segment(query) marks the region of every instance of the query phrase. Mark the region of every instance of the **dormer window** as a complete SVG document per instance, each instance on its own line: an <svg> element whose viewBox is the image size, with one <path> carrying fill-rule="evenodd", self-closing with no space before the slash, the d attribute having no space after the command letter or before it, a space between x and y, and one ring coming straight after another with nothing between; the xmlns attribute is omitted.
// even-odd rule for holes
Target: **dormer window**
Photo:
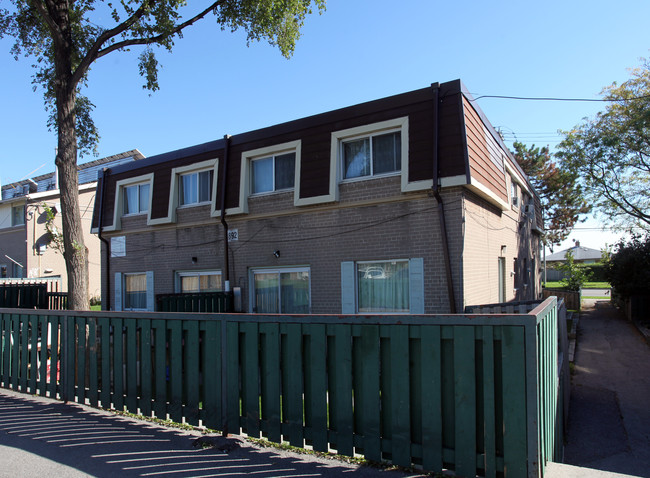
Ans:
<svg viewBox="0 0 650 478"><path fill-rule="evenodd" d="M295 174L295 166L296 154L294 152L251 160L251 188L252 194L256 194L284 190L294 188Z"/></svg>
<svg viewBox="0 0 650 478"><path fill-rule="evenodd" d="M383 134L371 135L341 142L341 148L343 179L349 179L393 173L401 171L401 135L400 131Z"/></svg>
<svg viewBox="0 0 650 478"><path fill-rule="evenodd" d="M214 171L211 169L208 170L181 175L179 185L179 205L181 206L211 202L211 194L213 185Z"/></svg>
<svg viewBox="0 0 650 478"><path fill-rule="evenodd" d="M138 185L127 186L123 188L123 203L124 207L123 212L124 215L145 213L148 211L150 187L149 183L136 184Z"/></svg>

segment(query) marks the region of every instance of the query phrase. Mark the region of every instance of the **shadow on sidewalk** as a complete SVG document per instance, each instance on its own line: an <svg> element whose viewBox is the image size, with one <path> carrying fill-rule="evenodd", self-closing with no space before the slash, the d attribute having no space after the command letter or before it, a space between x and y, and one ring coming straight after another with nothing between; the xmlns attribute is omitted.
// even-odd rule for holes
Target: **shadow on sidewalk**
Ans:
<svg viewBox="0 0 650 478"><path fill-rule="evenodd" d="M268 448L259 448L245 441L229 439L240 445L230 452L224 452L214 448L194 448L193 443L200 435L131 419L73 404L66 404L48 399L23 395L12 391L0 390L0 445L7 461L7 447L29 453L75 469L82 473L68 476L88 475L101 477L122 476L226 477L253 474L259 477L312 476L337 476L341 474L364 477L376 476L403 477L405 473L349 465L337 461L299 455ZM25 476L22 471L31 470L29 475L35 476L35 464L25 463L21 453L11 465L15 470L2 469L14 476Z"/></svg>

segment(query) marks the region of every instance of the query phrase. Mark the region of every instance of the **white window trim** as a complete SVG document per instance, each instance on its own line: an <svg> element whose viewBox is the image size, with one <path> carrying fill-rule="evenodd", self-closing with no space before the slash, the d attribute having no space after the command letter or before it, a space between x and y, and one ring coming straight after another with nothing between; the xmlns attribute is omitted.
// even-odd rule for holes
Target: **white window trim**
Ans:
<svg viewBox="0 0 650 478"><path fill-rule="evenodd" d="M202 206L216 202L212 199L216 192L215 184L217 180L216 171L213 172L213 181L211 195L210 200L206 201L202 201L198 200L194 203L180 204L180 177L187 176L197 174L197 187L198 189L200 183L198 175L203 172L210 171L211 167L207 169L185 172L178 175L177 180L178 184L177 199L179 203L177 208L182 209L195 207ZM199 191L197 190L197 195L199 195Z"/></svg>
<svg viewBox="0 0 650 478"><path fill-rule="evenodd" d="M337 131L331 133L330 160L330 188L329 195L311 198L311 204L332 201L338 201L339 197L338 185L342 182L357 180L371 180L377 178L401 174L401 191L406 192L423 190L431 188L433 180L426 180L409 182L409 118L407 116ZM342 180L342 172L341 143L346 140L376 134L386 133L393 131L401 131L401 171L384 175L368 176L346 180Z"/></svg>
<svg viewBox="0 0 650 478"><path fill-rule="evenodd" d="M253 314L254 302L254 297L255 295L254 290L255 280L254 282L255 273L271 273L304 272L308 272L309 276L309 313L311 313L312 303L312 289L311 291L312 279L311 268L308 266L290 266L288 267L257 267L249 269L249 288L250 292L249 297L249 311Z"/></svg>
<svg viewBox="0 0 650 478"><path fill-rule="evenodd" d="M126 185L121 188L120 193L123 195L126 189L130 187L139 187L143 185L149 185L149 197L147 207L147 211L142 212L140 211L132 213L125 213L122 211L121 217L131 217L135 216L148 214L151 204L151 196L152 192L150 183L145 181L140 183ZM140 198L139 194L140 192L138 189L138 210L141 206L139 202L140 202ZM124 205L122 202L122 208Z"/></svg>
<svg viewBox="0 0 650 478"><path fill-rule="evenodd" d="M171 178L169 191L168 212L167 216L154 219L149 222L150 225L156 225L176 222L176 212L178 208L192 207L202 205L207 205L207 202L181 206L179 206L179 179L181 175L213 169L213 183L211 195L210 212L211 217L220 216L220 210L216 209L216 202L218 187L218 179L219 159L215 158L184 166L173 168L171 172Z"/></svg>
<svg viewBox="0 0 650 478"><path fill-rule="evenodd" d="M294 205L298 206L300 189L301 140L297 140L284 143L242 152L240 172L239 195L239 207L226 209L228 214L246 214L249 212L248 207L248 197L252 195L251 190L251 162L256 159L288 153L295 152L295 164L294 185L294 189L286 189L264 193L254 194L255 197L265 195L286 192L294 190Z"/></svg>
<svg viewBox="0 0 650 478"><path fill-rule="evenodd" d="M123 192L126 187L147 183L149 184L149 202L146 213L147 219L147 224L151 224L151 209L153 193L153 182L154 174L152 173L147 174L122 180L117 181L115 187L115 197L114 208L113 225L102 227L103 231L113 231L121 229L121 216L132 217L138 215L144 215L145 213L132 214L126 215L123 214L124 205L123 202Z"/></svg>
<svg viewBox="0 0 650 478"><path fill-rule="evenodd" d="M343 153L344 149L343 147L344 143L355 141L382 135L400 132L400 136L402 136L402 132L401 128L397 128L393 129L383 130L377 132L375 131L369 133L365 133L355 137L354 136L346 138L338 142L339 151L338 151L341 175L340 183L348 183L352 182L365 181L378 178L397 176L401 175L401 168L403 167L403 160L400 164L400 170L377 174L372 174L350 178L343 178ZM373 159L371 156L370 160L372 164Z"/></svg>
<svg viewBox="0 0 650 478"><path fill-rule="evenodd" d="M138 272L130 272L128 273L116 272L114 285L115 289L114 296L114 310L119 311L127 310L132 311L155 311L154 271L140 271ZM125 276L130 275L142 275L142 274L146 275L146 284L147 288L146 293L146 307L143 309L125 309L124 305L125 289Z"/></svg>
<svg viewBox="0 0 650 478"><path fill-rule="evenodd" d="M181 277L193 276L210 275L216 275L222 278L222 272L219 270L198 270L194 271L190 270L185 270L181 271L176 271L175 276L175 287L176 293L181 293ZM223 285L223 279L222 281L222 287Z"/></svg>

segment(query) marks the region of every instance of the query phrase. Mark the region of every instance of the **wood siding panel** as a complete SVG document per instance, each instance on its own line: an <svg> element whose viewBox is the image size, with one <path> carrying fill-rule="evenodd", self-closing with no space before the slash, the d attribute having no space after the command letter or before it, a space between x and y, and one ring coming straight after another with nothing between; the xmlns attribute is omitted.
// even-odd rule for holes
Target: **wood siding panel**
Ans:
<svg viewBox="0 0 650 478"><path fill-rule="evenodd" d="M477 181L486 187L503 201L507 202L508 198L504 171L499 169L491 157L486 136L483 123L474 109L467 99L463 99L465 119L470 171L472 179Z"/></svg>
<svg viewBox="0 0 650 478"><path fill-rule="evenodd" d="M441 177L451 177L467 174L465 160L465 156L466 152L463 137L464 133L462 125L462 118L460 112L460 107L461 95L458 89L451 91L449 89L441 87L440 97L439 114L440 123L439 130L439 168Z"/></svg>

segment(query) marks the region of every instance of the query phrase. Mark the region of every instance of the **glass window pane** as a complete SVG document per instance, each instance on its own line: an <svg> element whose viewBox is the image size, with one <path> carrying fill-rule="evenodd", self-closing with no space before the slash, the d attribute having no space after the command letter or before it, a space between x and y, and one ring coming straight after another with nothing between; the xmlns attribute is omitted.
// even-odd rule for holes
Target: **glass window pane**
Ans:
<svg viewBox="0 0 650 478"><path fill-rule="evenodd" d="M358 279L358 308L360 313L409 312L409 274L407 261L359 263L357 267Z"/></svg>
<svg viewBox="0 0 650 478"><path fill-rule="evenodd" d="M199 286L201 292L213 292L221 290L221 276L216 274L203 274L199 276Z"/></svg>
<svg viewBox="0 0 650 478"><path fill-rule="evenodd" d="M190 276L186 275L182 275L180 279L181 285L181 293L195 292L199 292L199 281L198 276L194 275Z"/></svg>
<svg viewBox="0 0 650 478"><path fill-rule="evenodd" d="M25 221L25 206L21 205L22 206L16 206L12 207L12 226L24 225Z"/></svg>
<svg viewBox="0 0 650 478"><path fill-rule="evenodd" d="M124 214L134 214L139 212L138 207L138 186L130 186L125 188L124 189Z"/></svg>
<svg viewBox="0 0 650 478"><path fill-rule="evenodd" d="M401 134L397 132L373 137L373 174L382 174L401 170Z"/></svg>
<svg viewBox="0 0 650 478"><path fill-rule="evenodd" d="M258 313L279 313L278 294L278 284L279 280L278 273L254 273L254 287L255 291L254 304L254 311Z"/></svg>
<svg viewBox="0 0 650 478"><path fill-rule="evenodd" d="M343 163L344 179L353 178L370 175L370 144L368 138L343 143Z"/></svg>
<svg viewBox="0 0 650 478"><path fill-rule="evenodd" d="M146 296L147 289L146 278L146 274L132 274L124 276L124 281L125 295L124 299L125 309L146 309Z"/></svg>
<svg viewBox="0 0 650 478"><path fill-rule="evenodd" d="M212 184L213 176L213 171L204 171L199 174L199 202L209 202L211 199Z"/></svg>
<svg viewBox="0 0 650 478"><path fill-rule="evenodd" d="M150 188L149 184L143 184L139 186L139 212L145 212L148 210L149 198L149 194Z"/></svg>
<svg viewBox="0 0 650 478"><path fill-rule="evenodd" d="M258 193L272 191L273 189L273 158L269 157L269 158L260 159L252 161L252 193Z"/></svg>
<svg viewBox="0 0 650 478"><path fill-rule="evenodd" d="M295 167L295 153L290 153L281 155L275 157L275 190L289 189L294 187Z"/></svg>
<svg viewBox="0 0 650 478"><path fill-rule="evenodd" d="M289 314L308 314L310 305L309 288L309 271L300 271L298 272L288 272L280 274L281 304L281 312Z"/></svg>
<svg viewBox="0 0 650 478"><path fill-rule="evenodd" d="M179 201L181 205L193 204L198 202L198 176L195 172L194 174L182 175L179 187Z"/></svg>

